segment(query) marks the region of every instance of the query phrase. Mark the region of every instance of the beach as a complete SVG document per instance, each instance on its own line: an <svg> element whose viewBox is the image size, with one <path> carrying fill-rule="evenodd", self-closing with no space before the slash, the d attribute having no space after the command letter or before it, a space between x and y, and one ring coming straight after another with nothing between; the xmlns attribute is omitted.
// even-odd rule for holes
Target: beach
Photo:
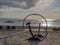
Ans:
<svg viewBox="0 0 60 45"><path fill-rule="evenodd" d="M49 31L47 37L42 41L32 41L26 40L31 37L30 33L28 32L21 33L14 36L9 37L6 39L7 45L60 45L60 32L57 32ZM0 39L0 45L5 45L5 42L3 42L3 39ZM33 32L36 33L38 32Z"/></svg>

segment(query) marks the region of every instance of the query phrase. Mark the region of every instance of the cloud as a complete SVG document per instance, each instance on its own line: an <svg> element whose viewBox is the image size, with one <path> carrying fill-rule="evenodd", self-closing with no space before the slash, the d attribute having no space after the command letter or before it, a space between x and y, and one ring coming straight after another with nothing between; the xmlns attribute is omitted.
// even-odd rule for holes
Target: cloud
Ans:
<svg viewBox="0 0 60 45"><path fill-rule="evenodd" d="M49 4L52 4L54 0L41 0L40 7L43 9L47 8L51 5Z"/></svg>
<svg viewBox="0 0 60 45"><path fill-rule="evenodd" d="M13 17L11 18L16 17L20 18L18 17L21 16L24 15L22 16L27 15L33 13L41 13L41 11L45 11L43 10L49 7L52 2L53 4L53 0L0 0L0 9L1 7L0 12L2 12L2 15L0 17ZM29 10L24 10L24 9L28 9ZM44 14L44 13L43 12L43 14ZM18 15L18 16L17 17L17 15Z"/></svg>
<svg viewBox="0 0 60 45"><path fill-rule="evenodd" d="M54 0L0 0L0 8L5 8L10 7L23 9L29 9L33 8L33 10L36 9L40 10L38 9L42 10L48 7Z"/></svg>
<svg viewBox="0 0 60 45"><path fill-rule="evenodd" d="M36 6L36 5L38 1L39 0L0 0L0 8L2 8L6 6L9 7L13 7L25 9L28 9L33 7Z"/></svg>
<svg viewBox="0 0 60 45"><path fill-rule="evenodd" d="M56 7L60 7L60 0L56 0L54 1L52 6Z"/></svg>
<svg viewBox="0 0 60 45"><path fill-rule="evenodd" d="M32 9L30 10L34 10L38 13L44 12L45 9L49 8L52 3L55 1L53 0L40 0L36 6L37 7L35 7Z"/></svg>
<svg viewBox="0 0 60 45"><path fill-rule="evenodd" d="M54 13L59 12L60 12L60 0L53 0L51 4L50 2L50 5L46 8L45 8L43 12L48 14L56 12Z"/></svg>
<svg viewBox="0 0 60 45"><path fill-rule="evenodd" d="M16 8L8 7L4 7L0 9L0 12L8 12L15 11L22 10L20 8Z"/></svg>

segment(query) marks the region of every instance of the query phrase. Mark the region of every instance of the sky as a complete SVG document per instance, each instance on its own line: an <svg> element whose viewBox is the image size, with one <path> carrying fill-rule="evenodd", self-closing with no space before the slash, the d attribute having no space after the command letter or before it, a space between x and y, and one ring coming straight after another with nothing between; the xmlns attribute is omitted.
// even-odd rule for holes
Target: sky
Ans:
<svg viewBox="0 0 60 45"><path fill-rule="evenodd" d="M0 0L0 18L23 18L27 15L34 13L38 13L38 14L50 16L55 15L55 16L60 15L60 0ZM52 18L53 18L53 17L52 16Z"/></svg>

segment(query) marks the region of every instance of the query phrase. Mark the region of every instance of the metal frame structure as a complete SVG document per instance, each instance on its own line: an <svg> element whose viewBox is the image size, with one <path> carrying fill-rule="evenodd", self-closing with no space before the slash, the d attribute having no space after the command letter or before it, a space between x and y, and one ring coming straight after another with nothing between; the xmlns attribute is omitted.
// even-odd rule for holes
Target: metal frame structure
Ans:
<svg viewBox="0 0 60 45"><path fill-rule="evenodd" d="M40 29L40 23L39 26L38 35L34 35L32 31L31 26L30 27L31 22L27 22L26 24L28 25L29 31L32 37L28 40L32 40L30 39L35 40L41 40L41 41L45 39L46 38L48 33L47 28L48 27L47 22L45 17L39 14L32 14L28 15L24 18L23 23L23 30L24 28L25 20L30 16L34 15L35 17L36 15L41 17L45 20L46 24L45 33L46 31L45 36L39 35ZM44 38L42 40L38 38L40 37ZM38 36L37 38L35 37Z"/></svg>

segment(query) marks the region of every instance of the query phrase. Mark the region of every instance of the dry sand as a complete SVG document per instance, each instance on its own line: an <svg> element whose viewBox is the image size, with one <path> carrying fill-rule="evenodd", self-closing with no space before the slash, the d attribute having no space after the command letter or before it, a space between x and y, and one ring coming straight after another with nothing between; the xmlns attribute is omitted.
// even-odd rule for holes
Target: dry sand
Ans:
<svg viewBox="0 0 60 45"><path fill-rule="evenodd" d="M8 44L6 45L60 45L60 32L48 32L48 34L47 38L40 42L41 41L29 41L25 39L27 39L32 36L30 34L29 32L24 32L26 33L22 33L15 36L10 37L9 36L6 40ZM0 40L0 45L5 45L5 42L4 44L3 39ZM36 33L36 32L35 31L35 33Z"/></svg>

